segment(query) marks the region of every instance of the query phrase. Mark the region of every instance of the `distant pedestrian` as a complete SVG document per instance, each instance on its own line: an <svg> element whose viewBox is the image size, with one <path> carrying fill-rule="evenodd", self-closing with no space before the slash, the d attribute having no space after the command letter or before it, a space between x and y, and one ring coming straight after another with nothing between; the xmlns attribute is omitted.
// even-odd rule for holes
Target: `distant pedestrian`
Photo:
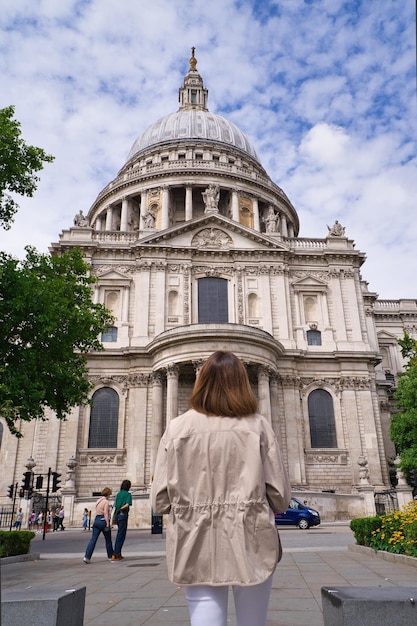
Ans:
<svg viewBox="0 0 417 626"><path fill-rule="evenodd" d="M105 487L101 493L102 495L96 503L96 515L93 524L91 537L86 549L85 555L83 559L84 563L89 564L96 545L98 537L102 532L105 539L107 555L109 560L112 560L113 550L111 538L110 513L110 506L108 498L112 494L112 490L108 487Z"/></svg>
<svg viewBox="0 0 417 626"><path fill-rule="evenodd" d="M37 529L36 531L38 534L42 532L43 514L43 512L39 512L37 517L36 519L36 523Z"/></svg>
<svg viewBox="0 0 417 626"><path fill-rule="evenodd" d="M82 526L83 530L86 531L87 531L88 527L88 518L89 520L88 510L89 509L85 508L83 513Z"/></svg>
<svg viewBox="0 0 417 626"><path fill-rule="evenodd" d="M53 518L54 516L52 511L51 508L48 512L47 517L47 522L46 531L47 531L53 527Z"/></svg>
<svg viewBox="0 0 417 626"><path fill-rule="evenodd" d="M63 524L65 515L64 507L62 506L58 514L58 528L62 531L66 530Z"/></svg>
<svg viewBox="0 0 417 626"><path fill-rule="evenodd" d="M19 508L19 510L16 516L16 519L14 523L14 526L16 530L21 530L22 523L23 519L23 515L22 508Z"/></svg>
<svg viewBox="0 0 417 626"><path fill-rule="evenodd" d="M35 524L36 518L36 514L34 509L33 509L28 518L28 530L33 530Z"/></svg>
<svg viewBox="0 0 417 626"><path fill-rule="evenodd" d="M53 532L57 531L59 526L59 510L57 507L53 513L52 519L53 521Z"/></svg>
<svg viewBox="0 0 417 626"><path fill-rule="evenodd" d="M123 559L121 552L126 536L128 521L129 510L132 503L132 496L129 492L131 485L131 480L124 480L121 485L120 490L116 495L114 506L113 521L117 523L118 529L115 542L114 553L112 557L112 561L118 561Z"/></svg>

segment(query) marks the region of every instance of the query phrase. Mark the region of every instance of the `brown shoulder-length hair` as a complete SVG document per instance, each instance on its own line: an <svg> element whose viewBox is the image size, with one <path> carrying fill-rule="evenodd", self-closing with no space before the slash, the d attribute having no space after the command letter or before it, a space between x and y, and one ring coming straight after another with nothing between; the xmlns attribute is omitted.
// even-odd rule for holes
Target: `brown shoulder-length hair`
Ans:
<svg viewBox="0 0 417 626"><path fill-rule="evenodd" d="M243 364L233 352L217 351L210 356L201 368L197 376L192 394L189 400L190 407L203 414L230 417L240 417L257 413L257 401L251 388L246 370Z"/></svg>

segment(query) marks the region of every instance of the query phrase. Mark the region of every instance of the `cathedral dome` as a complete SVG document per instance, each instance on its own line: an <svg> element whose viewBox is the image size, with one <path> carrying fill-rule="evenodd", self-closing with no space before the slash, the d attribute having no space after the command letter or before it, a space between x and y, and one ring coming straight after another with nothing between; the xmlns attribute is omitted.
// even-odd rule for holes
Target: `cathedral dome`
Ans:
<svg viewBox="0 0 417 626"><path fill-rule="evenodd" d="M209 112L207 107L208 91L204 86L203 81L197 70L197 61L194 54L195 48L193 48L188 72L184 79L184 84L179 90L179 98L180 106L178 111L163 117L149 126L135 141L127 157L128 162L135 156L153 146L184 140L198 140L224 143L229 147L245 152L259 163L258 157L252 144L243 132L231 122L219 115Z"/></svg>
<svg viewBox="0 0 417 626"><path fill-rule="evenodd" d="M150 147L157 144L185 139L199 139L224 143L234 148L242 150L259 162L255 149L244 133L233 123L220 116L203 109L191 108L185 108L160 119L149 126L135 141L128 155L128 161L137 154Z"/></svg>

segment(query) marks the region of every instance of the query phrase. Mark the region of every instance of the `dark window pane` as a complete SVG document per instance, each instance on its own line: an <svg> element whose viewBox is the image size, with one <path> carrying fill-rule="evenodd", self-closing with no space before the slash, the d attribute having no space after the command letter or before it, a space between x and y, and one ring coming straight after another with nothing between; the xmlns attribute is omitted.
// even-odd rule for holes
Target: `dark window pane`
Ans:
<svg viewBox="0 0 417 626"><path fill-rule="evenodd" d="M313 345L320 346L322 345L321 336L321 332L316 330L308 330L307 333L307 341L308 345Z"/></svg>
<svg viewBox="0 0 417 626"><path fill-rule="evenodd" d="M228 285L226 279L209 277L207 278L202 278L198 280L198 319L199 323L228 323L228 296L227 291Z"/></svg>
<svg viewBox="0 0 417 626"><path fill-rule="evenodd" d="M310 426L311 448L333 448L337 447L336 432L333 404L333 400L330 394L323 390L313 390L308 397L308 406Z"/></svg>
<svg viewBox="0 0 417 626"><path fill-rule="evenodd" d="M104 342L115 342L117 341L117 337L118 331L117 327L111 326L113 327L108 327L105 332L102 333L101 337L101 341Z"/></svg>
<svg viewBox="0 0 417 626"><path fill-rule="evenodd" d="M118 415L119 409L119 398L117 392L110 388L103 388L98 390L93 394L90 418L90 423L88 448L117 448Z"/></svg>

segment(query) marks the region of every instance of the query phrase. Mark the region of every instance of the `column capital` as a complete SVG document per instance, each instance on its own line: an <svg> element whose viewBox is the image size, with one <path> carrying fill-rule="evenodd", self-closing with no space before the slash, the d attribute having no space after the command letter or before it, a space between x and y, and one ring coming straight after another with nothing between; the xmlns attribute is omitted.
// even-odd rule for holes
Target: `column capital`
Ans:
<svg viewBox="0 0 417 626"><path fill-rule="evenodd" d="M160 370L156 371L155 371L150 374L150 380L152 385L155 386L162 385L163 377L164 379L163 372Z"/></svg>
<svg viewBox="0 0 417 626"><path fill-rule="evenodd" d="M192 362L194 370L196 374L197 375L200 369L204 363L206 361L203 359L199 359L197 360L193 360Z"/></svg>
<svg viewBox="0 0 417 626"><path fill-rule="evenodd" d="M168 378L176 378L179 376L180 368L178 364L174 363L170 363L166 368Z"/></svg>

